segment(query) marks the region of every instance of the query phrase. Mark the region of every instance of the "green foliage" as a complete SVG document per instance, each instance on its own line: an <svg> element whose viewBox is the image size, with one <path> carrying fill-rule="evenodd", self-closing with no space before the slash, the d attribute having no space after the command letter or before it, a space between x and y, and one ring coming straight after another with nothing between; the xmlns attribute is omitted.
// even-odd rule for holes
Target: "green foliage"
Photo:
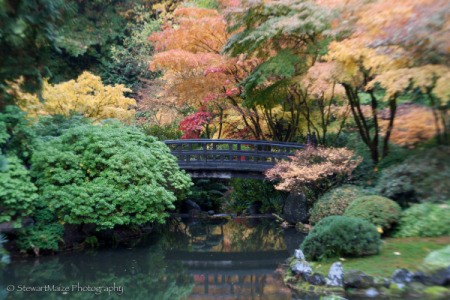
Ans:
<svg viewBox="0 0 450 300"><path fill-rule="evenodd" d="M15 156L8 156L6 169L0 172L0 223L5 222L13 222L15 227L21 227L22 218L27 216L33 212L36 199L37 199L37 189L31 181L31 178L28 170L23 166L21 161Z"/></svg>
<svg viewBox="0 0 450 300"><path fill-rule="evenodd" d="M402 214L399 224L399 229L395 236L400 237L428 237L450 235L450 203L448 202L445 204L438 204L428 203L416 204L405 210Z"/></svg>
<svg viewBox="0 0 450 300"><path fill-rule="evenodd" d="M339 216L331 216L321 220L313 229L303 242L301 248L309 259L320 260L332 257L336 257L349 256L349 257L370 255L378 253L380 248L380 237L375 226L367 221L358 218Z"/></svg>
<svg viewBox="0 0 450 300"><path fill-rule="evenodd" d="M165 145L146 135L134 127L128 127L115 122L105 122L97 126L85 125L69 129L59 137L43 143L33 155L32 173L36 180L36 184L42 193L43 200L48 204L50 210L58 216L58 220L71 224L96 224L98 229L112 228L116 225L137 225L149 222L163 222L167 214L166 210L174 208L173 202L182 197L191 183L190 178L183 172L179 170L176 160Z"/></svg>
<svg viewBox="0 0 450 300"><path fill-rule="evenodd" d="M184 6L188 6L187 7L191 6L201 8L213 9L217 9L218 7L218 5L217 0L190 0L186 2L184 2Z"/></svg>
<svg viewBox="0 0 450 300"><path fill-rule="evenodd" d="M312 1L299 0L292 2L253 2L244 12L239 12L235 15L231 14L230 18L234 20L233 26L228 29L231 33L241 28L245 29L233 35L228 41L223 50L229 52L233 57L245 53L252 53L262 48L262 54L269 49L263 49L270 41L276 44L278 49L283 47L278 46L286 42L286 36L294 36L299 39L304 40L310 39L312 35L325 31L329 26L328 20L329 15L326 10L316 4ZM314 53L318 49L308 49L309 52Z"/></svg>
<svg viewBox="0 0 450 300"><path fill-rule="evenodd" d="M380 196L373 195L369 196L364 196L356 199L349 205L344 214L344 216L361 218L370 222L376 226L380 227L384 230L390 229L399 219L401 214L401 207L397 203L390 199Z"/></svg>
<svg viewBox="0 0 450 300"><path fill-rule="evenodd" d="M189 198L195 202L204 210L215 210L220 209L222 202L222 198L228 188L221 180L209 179L198 179L193 181L194 185L191 187L190 192Z"/></svg>
<svg viewBox="0 0 450 300"><path fill-rule="evenodd" d="M449 147L438 147L436 148L423 150L410 158L400 165L389 168L384 171L378 183L377 188L382 195L397 201L400 205L405 206L411 202L441 202L450 198L450 172Z"/></svg>
<svg viewBox="0 0 450 300"><path fill-rule="evenodd" d="M180 139L183 134L183 132L179 130L179 125L177 124L163 125L157 125L145 124L141 126L141 128L146 134L153 136L157 138L161 141L168 140L173 140Z"/></svg>
<svg viewBox="0 0 450 300"><path fill-rule="evenodd" d="M299 68L304 67L299 64L303 63L301 58L288 50L284 50L260 65L248 76L242 84L244 87L246 101L245 104L251 106L255 104L264 104L269 107L273 106L276 103L267 103L267 98L274 99L279 99L280 95L279 94L287 84L287 81L279 81L275 84L268 87L258 88L262 85L266 84L268 79L276 77L280 78L280 80L284 79L288 79L292 77L297 73Z"/></svg>
<svg viewBox="0 0 450 300"><path fill-rule="evenodd" d="M123 40L122 45L115 45L110 47L110 55L102 58L100 67L101 71L101 76L104 82L108 84L122 84L136 91L142 84L142 79L150 79L156 75L149 70L150 56L153 51L153 47L148 40L149 36L160 28L161 20L152 19L150 14L139 11L135 7L135 13L139 14L134 18L142 19L142 22L129 23L127 31L130 33Z"/></svg>
<svg viewBox="0 0 450 300"><path fill-rule="evenodd" d="M273 185L269 182L255 179L243 179L235 178L230 181L232 192L230 196L230 201L229 205L232 210L238 212L243 212L256 203L261 205L260 209L262 213L267 213L272 212L281 213L283 204L285 197L284 193L275 189Z"/></svg>
<svg viewBox="0 0 450 300"><path fill-rule="evenodd" d="M35 134L37 139L41 141L47 141L55 138L60 136L67 130L78 126L90 124L91 120L81 115L73 115L68 117L63 115L54 115L52 116L41 116L36 124L33 125L33 130Z"/></svg>
<svg viewBox="0 0 450 300"><path fill-rule="evenodd" d="M40 197L36 203L37 208L32 216L35 222L34 224L21 230L17 240L18 247L23 251L33 250L37 255L40 250L59 250L59 244L62 240L64 229L62 225L58 223L56 217L48 208Z"/></svg>
<svg viewBox="0 0 450 300"><path fill-rule="evenodd" d="M0 115L0 154L9 155L16 155L27 164L31 157L33 146L34 134L27 119L25 117L25 113L20 110L17 106L6 106L4 110Z"/></svg>
<svg viewBox="0 0 450 300"><path fill-rule="evenodd" d="M46 75L47 70L44 66L49 59L49 49L55 46L57 39L56 31L58 21L61 20L61 13L66 6L64 0L48 0L44 1L20 0L4 0L0 2L0 18L1 22L0 31L0 110L5 102L1 101L8 96L6 92L8 85L6 81L11 81L23 76L24 80L21 86L28 91L34 91L41 86L41 76Z"/></svg>
<svg viewBox="0 0 450 300"><path fill-rule="evenodd" d="M326 193L322 196L319 199L313 206L310 212L310 218L309 220L311 224L315 224L324 218L333 215L343 215L345 211L352 201L359 197L364 196L370 194L370 192L360 187L352 185L344 185L334 189Z"/></svg>
<svg viewBox="0 0 450 300"><path fill-rule="evenodd" d="M58 33L57 46L62 49L71 56L76 57L87 53L92 55L97 49L94 47L101 47L119 38L122 34L126 23L124 17L120 15L118 9L120 9L119 5L121 1L114 0L107 3L102 3L102 1L89 1L65 0L70 9L67 9L64 14L65 22L58 27Z"/></svg>

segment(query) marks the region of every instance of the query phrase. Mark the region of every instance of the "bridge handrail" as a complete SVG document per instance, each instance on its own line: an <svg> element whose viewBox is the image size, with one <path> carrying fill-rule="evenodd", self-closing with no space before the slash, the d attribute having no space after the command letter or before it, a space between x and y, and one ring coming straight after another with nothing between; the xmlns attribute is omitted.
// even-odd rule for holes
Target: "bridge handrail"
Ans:
<svg viewBox="0 0 450 300"><path fill-rule="evenodd" d="M228 144L233 144L256 145L269 145L279 147L284 147L289 146L294 148L303 149L306 145L297 143L290 142L286 142L258 140L259 141L253 140L245 140L223 139L185 139L183 140L165 140L164 143L169 144L200 144L205 143Z"/></svg>

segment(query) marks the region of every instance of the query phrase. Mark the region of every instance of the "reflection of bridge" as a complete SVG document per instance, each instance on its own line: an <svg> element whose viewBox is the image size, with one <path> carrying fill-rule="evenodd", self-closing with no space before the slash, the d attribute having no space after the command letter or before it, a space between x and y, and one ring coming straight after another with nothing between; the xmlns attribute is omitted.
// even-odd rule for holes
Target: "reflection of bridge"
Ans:
<svg viewBox="0 0 450 300"><path fill-rule="evenodd" d="M178 158L178 163L181 168L185 170L195 178L230 178L235 177L258 178L262 178L265 171L273 166L278 161L293 155L296 150L304 149L304 145L295 143L243 140L220 140L199 139L195 140L168 140L164 142L171 150L172 154Z"/></svg>
<svg viewBox="0 0 450 300"><path fill-rule="evenodd" d="M165 258L167 262L180 262L194 278L195 285L188 299L286 299L290 299L291 292L281 282L276 276L274 272L278 265L286 259L289 255L288 250L281 250L277 251L237 252L200 252L178 251L169 251L165 253Z"/></svg>

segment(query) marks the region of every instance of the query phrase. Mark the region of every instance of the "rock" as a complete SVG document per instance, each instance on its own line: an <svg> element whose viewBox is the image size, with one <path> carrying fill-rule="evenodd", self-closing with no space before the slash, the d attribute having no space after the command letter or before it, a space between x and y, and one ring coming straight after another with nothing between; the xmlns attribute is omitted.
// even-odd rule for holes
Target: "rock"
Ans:
<svg viewBox="0 0 450 300"><path fill-rule="evenodd" d="M374 278L368 275L361 271L354 270L350 270L344 274L344 284L345 288L352 288L365 289L373 286L374 284Z"/></svg>
<svg viewBox="0 0 450 300"><path fill-rule="evenodd" d="M430 277L423 272L422 271L418 271L414 273L413 274L413 280L414 282L418 282L424 284L430 281Z"/></svg>
<svg viewBox="0 0 450 300"><path fill-rule="evenodd" d="M406 284L411 283L413 280L413 273L405 269L399 269L395 270L392 276L392 282L397 284L399 288L403 288Z"/></svg>
<svg viewBox="0 0 450 300"><path fill-rule="evenodd" d="M342 264L341 262L336 262L331 265L328 275L327 285L334 286L338 286L342 287L343 285L344 274Z"/></svg>
<svg viewBox="0 0 450 300"><path fill-rule="evenodd" d="M304 278L312 273L312 269L309 265L305 260L304 260L296 263L291 269L294 274L297 274L303 276Z"/></svg>
<svg viewBox="0 0 450 300"><path fill-rule="evenodd" d="M438 270L431 274L430 275L430 280L429 280L433 285L444 286L450 285L450 266L446 267L448 268L445 268Z"/></svg>
<svg viewBox="0 0 450 300"><path fill-rule="evenodd" d="M314 285L324 285L326 284L326 280L324 276L322 274L314 273L306 278L306 281L311 284Z"/></svg>
<svg viewBox="0 0 450 300"><path fill-rule="evenodd" d="M213 211L215 210L210 210L207 212L209 216L213 216L215 212Z"/></svg>
<svg viewBox="0 0 450 300"><path fill-rule="evenodd" d="M365 292L365 296L370 297L368 298L372 298L377 297L380 293L376 290L378 289L376 289L372 287L372 288L367 289Z"/></svg>
<svg viewBox="0 0 450 300"><path fill-rule="evenodd" d="M306 197L303 195L298 195L290 194L286 199L284 204L282 217L288 222L292 224L296 224L299 222L303 223L307 223L309 218L309 206Z"/></svg>
<svg viewBox="0 0 450 300"><path fill-rule="evenodd" d="M193 213L200 212L201 210L200 206L198 204L191 200L188 199L183 202L183 203L181 211L184 213Z"/></svg>
<svg viewBox="0 0 450 300"><path fill-rule="evenodd" d="M305 260L305 257L302 251L303 250L297 249L296 248L294 255L296 259L301 260Z"/></svg>
<svg viewBox="0 0 450 300"><path fill-rule="evenodd" d="M429 253L426 257L423 262L423 268L428 271L431 271L443 269L449 266L450 262L450 245L446 247Z"/></svg>

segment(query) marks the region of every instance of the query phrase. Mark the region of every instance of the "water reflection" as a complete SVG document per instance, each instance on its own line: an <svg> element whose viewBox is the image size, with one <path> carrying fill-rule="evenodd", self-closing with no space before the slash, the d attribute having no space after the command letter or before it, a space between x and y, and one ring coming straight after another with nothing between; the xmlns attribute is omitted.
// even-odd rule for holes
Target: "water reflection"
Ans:
<svg viewBox="0 0 450 300"><path fill-rule="evenodd" d="M42 257L38 259L25 259L13 261L0 275L0 299L68 299L116 299L120 298L151 299L291 299L291 294L274 275L275 268L289 256L284 237L285 233L275 226L273 222L242 219L230 221L220 219L207 221L193 220L177 221L169 224L163 232L134 240L128 245L110 249L79 253L63 253L53 257ZM44 291L28 292L20 292L19 290L33 287ZM6 292L6 286L13 286L16 291Z"/></svg>

